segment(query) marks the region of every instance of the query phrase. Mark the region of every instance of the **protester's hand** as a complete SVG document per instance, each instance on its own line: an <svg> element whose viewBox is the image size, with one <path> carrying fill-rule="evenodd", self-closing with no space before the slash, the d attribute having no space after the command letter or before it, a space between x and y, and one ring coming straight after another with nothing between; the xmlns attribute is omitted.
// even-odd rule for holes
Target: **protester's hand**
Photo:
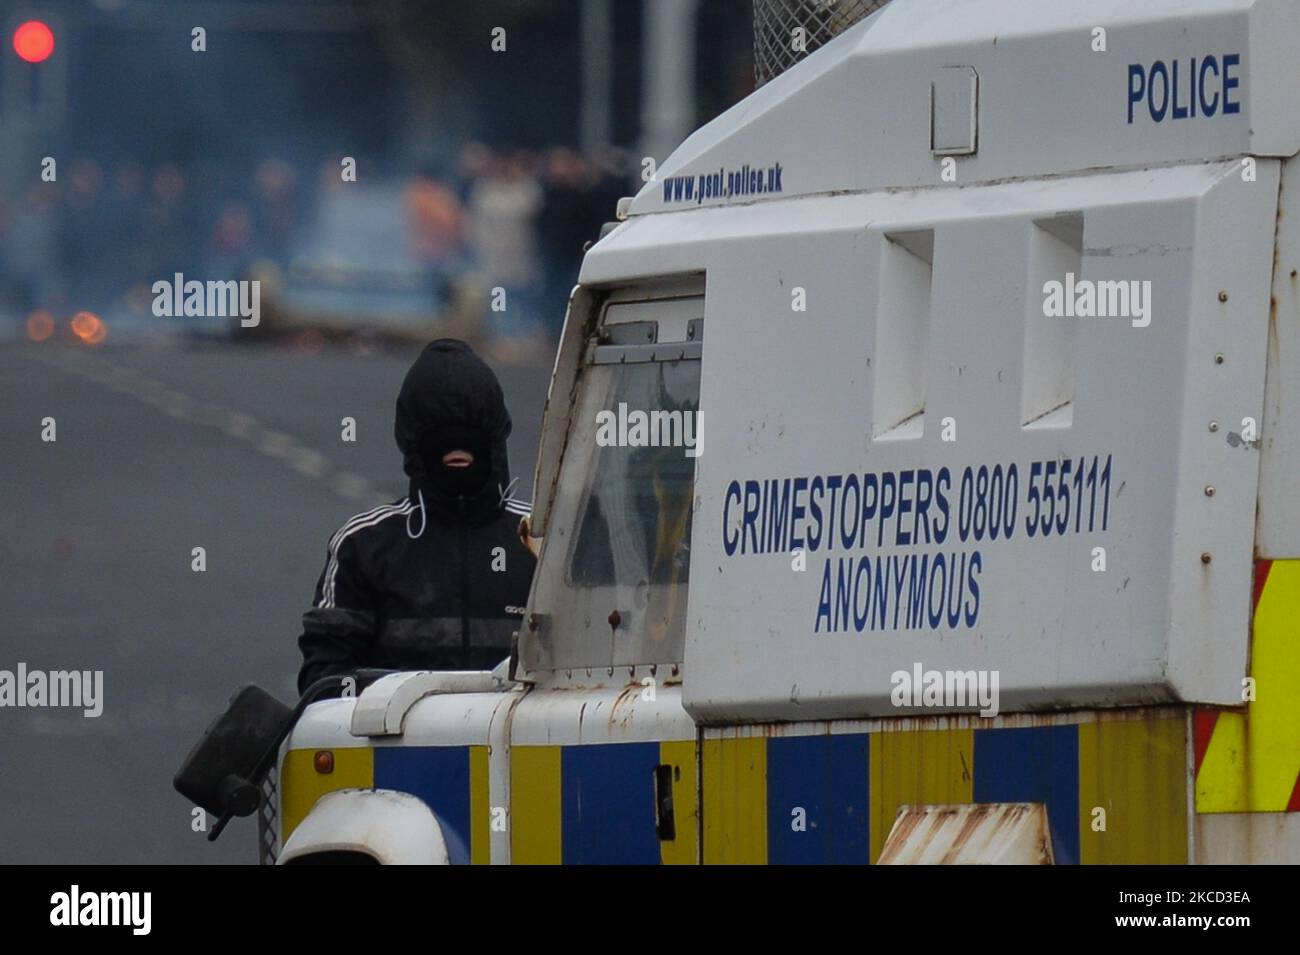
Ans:
<svg viewBox="0 0 1300 955"><path fill-rule="evenodd" d="M531 532L530 518L526 516L521 518L518 530L521 542L528 548L535 558L539 558L541 538L532 537Z"/></svg>

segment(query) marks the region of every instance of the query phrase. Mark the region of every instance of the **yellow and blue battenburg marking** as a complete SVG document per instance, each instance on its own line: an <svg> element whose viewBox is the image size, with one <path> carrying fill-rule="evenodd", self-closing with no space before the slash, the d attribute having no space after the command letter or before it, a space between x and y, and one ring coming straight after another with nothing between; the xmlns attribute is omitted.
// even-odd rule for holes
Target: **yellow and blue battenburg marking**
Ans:
<svg viewBox="0 0 1300 955"><path fill-rule="evenodd" d="M695 745L693 741L656 742L557 746L513 746L511 752L511 860L517 864L688 864L698 862L698 826ZM670 767L674 827L671 834L657 830L656 772L661 766Z"/></svg>
<svg viewBox="0 0 1300 955"><path fill-rule="evenodd" d="M703 804L697 804L697 757L695 741L511 747L510 859L517 864L866 863L876 860L901 805L1036 802L1046 805L1056 863L1185 863L1187 850L1187 720L1183 708L1166 708L1089 722L985 729L907 729L798 735L705 736L700 753ZM488 747L388 747L335 749L335 772L321 776L312 769L313 750L295 750L286 756L283 802L286 839L321 795L334 789L371 787L411 792L433 807L443 823L453 863L489 861ZM671 839L657 829L656 771L670 767L674 821Z"/></svg>
<svg viewBox="0 0 1300 955"><path fill-rule="evenodd" d="M704 845L705 863L864 863L876 860L901 805L1036 802L1047 806L1056 863L1177 863L1186 861L1186 717L1181 709L1145 712L1140 718L1089 723L981 729L914 729L856 733L706 738L702 750Z"/></svg>
<svg viewBox="0 0 1300 955"><path fill-rule="evenodd" d="M286 754L282 775L283 839L287 838L323 794L341 789L372 788L406 792L423 800L440 820L452 864L483 863L489 862L488 746L385 746L332 749L335 768L328 774L317 773L312 765L316 749L293 750Z"/></svg>

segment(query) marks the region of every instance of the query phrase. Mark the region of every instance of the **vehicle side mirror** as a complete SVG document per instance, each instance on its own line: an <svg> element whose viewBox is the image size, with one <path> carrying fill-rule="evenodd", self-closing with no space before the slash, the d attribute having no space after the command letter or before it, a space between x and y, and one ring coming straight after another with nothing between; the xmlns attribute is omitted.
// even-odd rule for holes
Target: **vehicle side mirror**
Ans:
<svg viewBox="0 0 1300 955"><path fill-rule="evenodd" d="M248 685L232 696L228 709L210 725L188 755L173 780L176 790L209 813L222 819L251 815L261 805L260 776L265 773L264 756L279 743L294 711L257 686Z"/></svg>
<svg viewBox="0 0 1300 955"><path fill-rule="evenodd" d="M218 819L208 835L208 841L215 841L233 817L251 815L260 807L262 799L261 783L275 763L279 748L307 707L328 691L338 690L348 680L354 681L357 694L384 676L397 671L367 668L323 677L310 685L291 709L255 685L246 686L234 695L225 713L211 724L187 756L172 782L176 790Z"/></svg>

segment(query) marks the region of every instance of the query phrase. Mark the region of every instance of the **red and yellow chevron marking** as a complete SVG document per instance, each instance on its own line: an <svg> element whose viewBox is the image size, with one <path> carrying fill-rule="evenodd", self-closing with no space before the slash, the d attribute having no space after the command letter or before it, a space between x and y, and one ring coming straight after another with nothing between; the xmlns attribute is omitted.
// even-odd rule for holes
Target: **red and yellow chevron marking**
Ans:
<svg viewBox="0 0 1300 955"><path fill-rule="evenodd" d="M1300 559L1256 562L1250 673L1255 680L1255 700L1248 703L1244 712L1200 707L1196 712L1194 726L1195 804L1197 813L1300 811Z"/></svg>

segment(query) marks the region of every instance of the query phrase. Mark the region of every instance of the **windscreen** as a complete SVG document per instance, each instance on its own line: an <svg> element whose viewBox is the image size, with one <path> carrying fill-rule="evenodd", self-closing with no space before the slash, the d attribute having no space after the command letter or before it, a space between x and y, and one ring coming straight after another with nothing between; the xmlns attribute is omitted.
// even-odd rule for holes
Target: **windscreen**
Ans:
<svg viewBox="0 0 1300 955"><path fill-rule="evenodd" d="M703 446L699 413L699 360L588 364L562 468L552 521L539 568L535 607L540 628L526 644L525 663L530 669L604 667L681 661L689 565L695 450Z"/></svg>

